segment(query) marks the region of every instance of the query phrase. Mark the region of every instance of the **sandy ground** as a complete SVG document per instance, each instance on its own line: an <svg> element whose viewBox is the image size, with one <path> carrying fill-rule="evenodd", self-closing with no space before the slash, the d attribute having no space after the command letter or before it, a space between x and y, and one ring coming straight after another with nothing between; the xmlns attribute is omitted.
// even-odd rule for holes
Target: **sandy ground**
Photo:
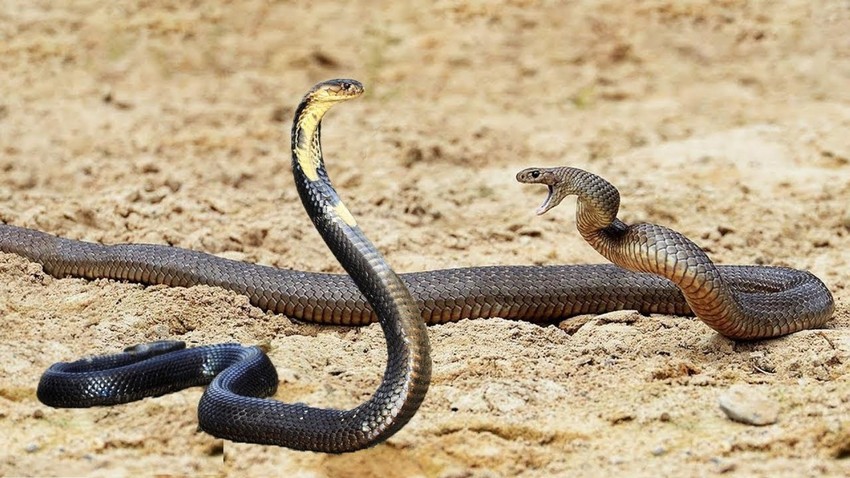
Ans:
<svg viewBox="0 0 850 478"><path fill-rule="evenodd" d="M324 406L350 407L370 395L381 375L385 351L379 328L333 328L304 324L254 309L243 297L208 287L181 289L50 277L21 257L0 254L0 475L479 476L846 476L850 471L850 136L850 6L847 2L629 1L579 2L367 2L148 2L128 8L97 3L10 1L0 11L0 221L88 241L165 243L249 261L303 270L340 271L300 207L289 173L288 134L293 107L312 83L332 77L354 77L366 83L368 95L334 110L325 123L325 151L331 175L362 226L398 271L490 264L590 263L603 261L575 232L571 200L543 218L533 214L545 191L515 184L514 172L532 165L572 165L594 171L616 184L622 193L622 220L656 222L680 230L705 247L717 262L783 265L811 270L829 285L838 303L829 328L753 343L733 343L693 319L623 312L540 325L492 319L430 327L435 372L428 398L410 424L384 444L355 454L334 456L223 442L196 430L198 389L109 409L59 410L43 407L34 396L39 375L50 363L160 338L178 338L194 344L236 341L269 345L282 380L278 398ZM718 407L718 396L736 384L779 403L779 422L756 428L728 420Z"/></svg>

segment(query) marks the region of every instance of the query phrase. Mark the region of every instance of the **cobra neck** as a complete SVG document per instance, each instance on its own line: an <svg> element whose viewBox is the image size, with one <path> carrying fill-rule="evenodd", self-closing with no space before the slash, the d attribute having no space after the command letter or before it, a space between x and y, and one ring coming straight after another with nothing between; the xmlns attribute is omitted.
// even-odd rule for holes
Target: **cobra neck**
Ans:
<svg viewBox="0 0 850 478"><path fill-rule="evenodd" d="M303 429L296 433L315 435L315 441L334 439L337 444L315 450L351 451L373 445L395 433L412 418L424 398L430 379L430 361L428 337L418 306L403 283L385 261L383 257L356 224L355 220L335 191L324 168L320 134L320 123L324 114L335 102L311 102L306 99L296 112L292 133L293 171L300 198L320 235L370 304L378 317L387 342L388 358L383 380L375 394L369 400L353 410L335 411L327 415L327 426L318 432Z"/></svg>
<svg viewBox="0 0 850 478"><path fill-rule="evenodd" d="M322 166L321 131L321 121L328 110L333 106L334 102L326 101L306 101L300 104L294 116L291 138L293 157L293 162L298 165L310 181L318 180L319 171Z"/></svg>

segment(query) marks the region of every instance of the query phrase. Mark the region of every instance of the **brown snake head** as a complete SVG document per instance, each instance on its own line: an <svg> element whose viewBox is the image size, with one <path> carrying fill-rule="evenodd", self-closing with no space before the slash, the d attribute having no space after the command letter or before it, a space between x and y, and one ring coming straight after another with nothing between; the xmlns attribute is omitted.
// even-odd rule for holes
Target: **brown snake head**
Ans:
<svg viewBox="0 0 850 478"><path fill-rule="evenodd" d="M548 188L548 194L544 202L536 211L537 215L542 215L559 204L563 199L571 194L575 194L569 186L569 182L564 180L563 168L528 168L518 172L516 178L518 182L528 184L545 184Z"/></svg>
<svg viewBox="0 0 850 478"><path fill-rule="evenodd" d="M569 167L556 167L554 168L529 168L519 172L516 177L519 182L529 184L545 184L548 188L548 194L544 202L536 211L538 215L542 215L562 202L564 198L574 195L578 197L576 213L578 227L580 232L589 234L610 225L615 221L619 206L619 193L613 185L599 176L580 169Z"/></svg>

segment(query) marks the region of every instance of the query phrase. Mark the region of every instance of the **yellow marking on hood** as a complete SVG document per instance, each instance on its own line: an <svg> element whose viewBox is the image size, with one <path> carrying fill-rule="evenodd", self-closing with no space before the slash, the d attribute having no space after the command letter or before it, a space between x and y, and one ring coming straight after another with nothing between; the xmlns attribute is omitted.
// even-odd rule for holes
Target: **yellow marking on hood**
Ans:
<svg viewBox="0 0 850 478"><path fill-rule="evenodd" d="M357 224L355 219L351 213L343 203L339 201L333 208L334 213L341 219L350 227L355 227Z"/></svg>
<svg viewBox="0 0 850 478"><path fill-rule="evenodd" d="M296 156L299 164L306 177L311 181L317 181L319 178L318 171L319 161L313 157L309 152L309 148L305 148L300 146L296 146Z"/></svg>

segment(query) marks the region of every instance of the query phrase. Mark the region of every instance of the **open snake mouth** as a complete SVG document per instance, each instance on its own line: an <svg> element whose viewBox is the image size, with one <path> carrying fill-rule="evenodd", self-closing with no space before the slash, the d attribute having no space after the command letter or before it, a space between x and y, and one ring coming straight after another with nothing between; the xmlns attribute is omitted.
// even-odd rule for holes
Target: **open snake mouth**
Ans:
<svg viewBox="0 0 850 478"><path fill-rule="evenodd" d="M516 178L518 182L526 184L541 184L547 186L548 193L544 201L536 211L536 215L542 215L560 203L564 196L560 188L556 189L555 185L560 183L559 179L553 174L552 168L527 168L517 173Z"/></svg>
<svg viewBox="0 0 850 478"><path fill-rule="evenodd" d="M552 201L554 197L554 187L551 185L547 185L547 195L545 199L541 205L537 208L536 213L538 215L543 215L557 204L553 204Z"/></svg>

